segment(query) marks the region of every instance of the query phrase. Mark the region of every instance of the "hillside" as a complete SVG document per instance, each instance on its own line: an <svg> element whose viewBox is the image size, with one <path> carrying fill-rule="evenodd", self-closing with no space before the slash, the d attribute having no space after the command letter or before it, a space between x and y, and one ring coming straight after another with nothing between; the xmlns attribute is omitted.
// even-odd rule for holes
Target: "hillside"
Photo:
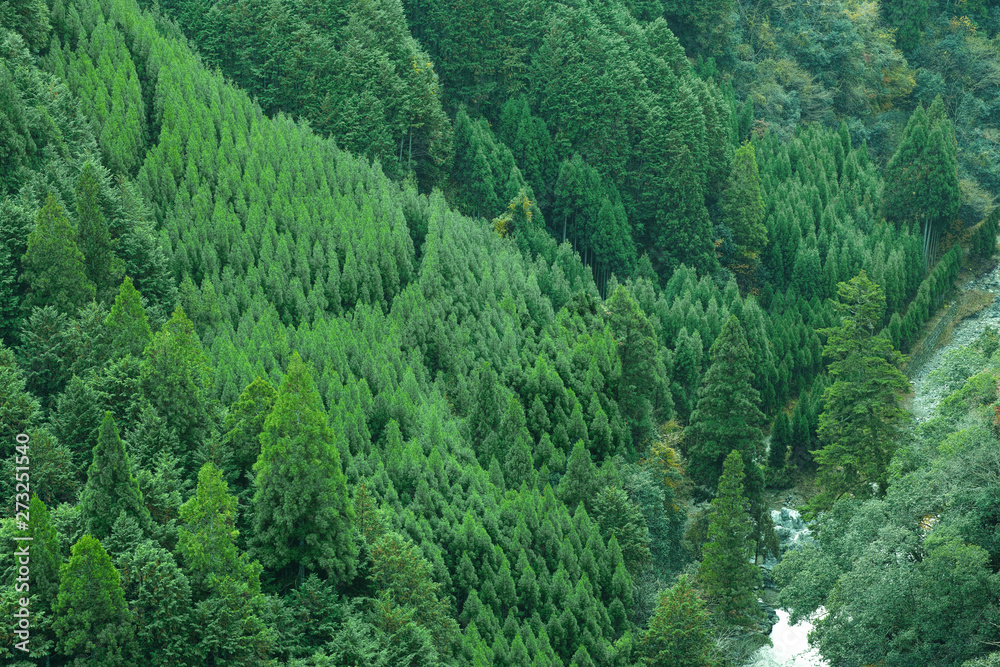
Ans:
<svg viewBox="0 0 1000 667"><path fill-rule="evenodd" d="M11 665L737 665L767 639L752 561L778 549L764 490L813 479L822 552L797 553L783 563L786 605L798 615L838 604L834 582L864 570L837 531L883 507L903 506L918 477L936 474L938 441L966 437L969 403L912 433L899 402L909 386L897 369L965 266L993 256L1000 214L989 215L997 185L989 165L992 7L949 30L930 15L893 38L869 5L773 5L771 29L742 5L689 7L596 1L467 5L392 1L144 4L131 0L19 0L0 9L0 446L2 614L30 609L30 638L5 630L0 654ZM860 663L951 665L984 655L995 637L997 550L990 536L993 492L955 474L947 478L977 509L951 521L932 478L922 515L942 517L930 563L897 592L907 600L944 605L972 585L983 590L948 629L932 634L918 617L887 628L823 627L823 655ZM950 39L974 56L947 70L932 53ZM31 535L29 587L20 589L14 552ZM800 50L804 26L828 30L819 53ZM835 68L860 51L880 58L859 73ZM995 402L979 373L975 406Z"/></svg>

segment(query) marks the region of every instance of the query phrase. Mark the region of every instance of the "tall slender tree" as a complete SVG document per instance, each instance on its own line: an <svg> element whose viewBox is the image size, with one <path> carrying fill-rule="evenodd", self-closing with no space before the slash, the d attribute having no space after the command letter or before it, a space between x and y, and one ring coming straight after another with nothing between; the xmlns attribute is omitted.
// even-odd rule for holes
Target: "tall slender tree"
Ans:
<svg viewBox="0 0 1000 667"><path fill-rule="evenodd" d="M84 268L88 279L95 285L97 298L101 301L109 299L122 275L124 264L113 251L111 234L100 203L100 184L96 168L91 161L87 161L82 168L76 187L77 231L80 249L84 256Z"/></svg>
<svg viewBox="0 0 1000 667"><path fill-rule="evenodd" d="M753 527L747 509L747 500L743 492L744 463L738 450L733 450L726 458L717 496L712 502L709 518L708 539L702 549L702 561L699 568L698 577L720 623L730 626L752 627L761 615L755 590L762 582L760 571L749 559L757 551L753 537Z"/></svg>
<svg viewBox="0 0 1000 667"><path fill-rule="evenodd" d="M306 365L296 351L290 361L273 409L266 419L261 437L261 453L254 467L256 491L254 498L254 553L265 566L286 575L297 572L299 584L304 580L305 571L321 571L341 584L351 581L356 569L356 551L353 539L353 506L348 500L345 477L341 465L336 433L330 428L327 417Z"/></svg>

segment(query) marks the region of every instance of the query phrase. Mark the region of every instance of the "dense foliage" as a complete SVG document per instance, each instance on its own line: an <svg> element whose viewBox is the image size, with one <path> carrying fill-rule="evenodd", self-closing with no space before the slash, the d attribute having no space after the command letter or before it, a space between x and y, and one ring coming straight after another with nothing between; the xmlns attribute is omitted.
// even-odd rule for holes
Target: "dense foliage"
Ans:
<svg viewBox="0 0 1000 667"><path fill-rule="evenodd" d="M986 456L994 426L961 422L996 398L990 351L971 352L977 372L910 441L897 400L908 386L897 367L954 285L967 245L978 262L995 251L996 133L996 10L988 2L949 22L944 5L901 3L878 3L613 0L502 2L138 2L131 0L17 0L0 7L0 532L0 614L15 610L14 435L28 434L31 454L32 640L26 655L5 628L0 653L10 664L181 665L725 665L744 660L740 647L761 645L755 558L777 550L765 490L819 471L820 547L797 551L780 568L787 602L798 616L825 604L832 614L818 628L824 653L847 664L959 664L995 640L997 545L990 535L996 495L987 474L973 491L957 470ZM875 562L909 582L898 594ZM867 606L865 591L880 585L886 594Z"/></svg>

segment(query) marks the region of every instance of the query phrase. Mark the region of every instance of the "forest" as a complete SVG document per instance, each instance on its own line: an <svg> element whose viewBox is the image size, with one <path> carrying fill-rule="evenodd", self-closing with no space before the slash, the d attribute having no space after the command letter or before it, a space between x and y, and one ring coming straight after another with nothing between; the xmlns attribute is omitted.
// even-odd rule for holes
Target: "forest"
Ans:
<svg viewBox="0 0 1000 667"><path fill-rule="evenodd" d="M1000 2L981 0L4 0L0 10L0 660L12 666L289 667L743 667L769 639L763 562L782 556L769 581L795 620L825 609L811 640L835 667L1000 666L1000 334L990 329L930 375L943 398L931 419L917 422L907 408L909 359L961 278L996 266L1000 186ZM782 555L771 513L793 491L817 540Z"/></svg>

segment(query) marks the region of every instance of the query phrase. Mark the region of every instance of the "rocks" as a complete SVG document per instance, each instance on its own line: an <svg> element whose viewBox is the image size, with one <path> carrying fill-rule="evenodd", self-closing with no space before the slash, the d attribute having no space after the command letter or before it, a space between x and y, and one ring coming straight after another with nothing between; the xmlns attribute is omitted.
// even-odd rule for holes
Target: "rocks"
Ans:
<svg viewBox="0 0 1000 667"><path fill-rule="evenodd" d="M918 423L925 421L931 417L937 405L944 397L941 390L933 391L926 379L930 373L939 367L944 355L947 351L974 343L985 329L991 326L1000 330L1000 299L995 299L992 303L977 314L967 317L955 325L947 344L935 350L927 361L914 372L910 379L913 386L914 394L910 404L910 409ZM963 291L978 290L1000 295L1000 264L992 270L967 282L962 288Z"/></svg>

